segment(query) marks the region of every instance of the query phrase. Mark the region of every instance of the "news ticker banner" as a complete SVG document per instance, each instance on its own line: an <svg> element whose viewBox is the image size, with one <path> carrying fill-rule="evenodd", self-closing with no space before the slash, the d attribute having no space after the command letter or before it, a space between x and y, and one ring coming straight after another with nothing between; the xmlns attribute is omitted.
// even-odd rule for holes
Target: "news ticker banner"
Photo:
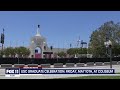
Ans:
<svg viewBox="0 0 120 90"><path fill-rule="evenodd" d="M6 76L7 75L11 75L9 74L13 75L28 74L115 74L115 70L113 69L33 69L19 68L6 68L5 71Z"/></svg>

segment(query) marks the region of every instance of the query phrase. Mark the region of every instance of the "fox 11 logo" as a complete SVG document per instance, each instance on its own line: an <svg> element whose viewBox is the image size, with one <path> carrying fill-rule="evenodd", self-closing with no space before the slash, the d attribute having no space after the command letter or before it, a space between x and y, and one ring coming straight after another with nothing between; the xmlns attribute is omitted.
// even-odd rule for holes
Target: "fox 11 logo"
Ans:
<svg viewBox="0 0 120 90"><path fill-rule="evenodd" d="M19 74L19 68L6 68L5 73L6 74Z"/></svg>

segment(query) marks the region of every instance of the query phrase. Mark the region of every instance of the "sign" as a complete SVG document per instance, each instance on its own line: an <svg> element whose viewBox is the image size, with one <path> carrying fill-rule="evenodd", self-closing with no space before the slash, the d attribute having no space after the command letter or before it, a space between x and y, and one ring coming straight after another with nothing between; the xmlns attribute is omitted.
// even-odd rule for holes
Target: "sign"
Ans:
<svg viewBox="0 0 120 90"><path fill-rule="evenodd" d="M20 72L19 74L20 70L19 68L6 68L5 73L5 77L20 77Z"/></svg>
<svg viewBox="0 0 120 90"><path fill-rule="evenodd" d="M13 75L28 74L115 74L115 70L113 69L46 69L36 68L38 69L34 68L19 68L21 69L17 68L6 68L6 72L5 70L7 76L8 75Z"/></svg>

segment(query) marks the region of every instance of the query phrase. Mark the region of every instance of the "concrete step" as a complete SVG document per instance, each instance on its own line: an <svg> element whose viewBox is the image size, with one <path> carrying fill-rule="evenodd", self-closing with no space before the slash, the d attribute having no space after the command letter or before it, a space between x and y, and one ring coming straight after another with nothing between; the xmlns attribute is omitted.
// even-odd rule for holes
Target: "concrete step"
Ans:
<svg viewBox="0 0 120 90"><path fill-rule="evenodd" d="M54 63L54 68L62 68L63 67L63 63Z"/></svg>
<svg viewBox="0 0 120 90"><path fill-rule="evenodd" d="M87 64L86 62L87 66L94 66L94 62L87 62Z"/></svg>
<svg viewBox="0 0 120 90"><path fill-rule="evenodd" d="M1 68L12 68L12 64L1 64Z"/></svg>
<svg viewBox="0 0 120 90"><path fill-rule="evenodd" d="M103 62L96 62L95 65L98 66L102 66L103 64Z"/></svg>
<svg viewBox="0 0 120 90"><path fill-rule="evenodd" d="M76 67L74 65L76 64L72 63L66 63L66 67Z"/></svg>
<svg viewBox="0 0 120 90"><path fill-rule="evenodd" d="M76 67L84 67L85 65L85 63L76 63Z"/></svg>
<svg viewBox="0 0 120 90"><path fill-rule="evenodd" d="M49 64L41 64L41 67L44 68L50 68L52 66Z"/></svg>

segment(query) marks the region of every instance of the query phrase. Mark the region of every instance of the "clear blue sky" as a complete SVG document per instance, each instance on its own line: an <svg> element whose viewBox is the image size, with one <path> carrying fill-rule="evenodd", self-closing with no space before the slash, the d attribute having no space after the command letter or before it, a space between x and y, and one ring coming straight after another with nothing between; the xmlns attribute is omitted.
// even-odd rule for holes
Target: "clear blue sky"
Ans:
<svg viewBox="0 0 120 90"><path fill-rule="evenodd" d="M4 27L5 31L5 46L22 46L24 41L24 46L29 46L30 44L30 38L36 34L37 25L40 24L40 31L41 35L47 38L48 46L52 45L55 47L66 47L68 48L70 43L72 43L73 46L76 46L78 38L79 38L80 35L80 39L86 41L84 42L89 42L90 38L89 38L92 32L93 31L100 27L102 24L108 21L113 20L116 24L116 22L120 22L120 11L0 11L0 33L2 33L2 30Z"/></svg>

